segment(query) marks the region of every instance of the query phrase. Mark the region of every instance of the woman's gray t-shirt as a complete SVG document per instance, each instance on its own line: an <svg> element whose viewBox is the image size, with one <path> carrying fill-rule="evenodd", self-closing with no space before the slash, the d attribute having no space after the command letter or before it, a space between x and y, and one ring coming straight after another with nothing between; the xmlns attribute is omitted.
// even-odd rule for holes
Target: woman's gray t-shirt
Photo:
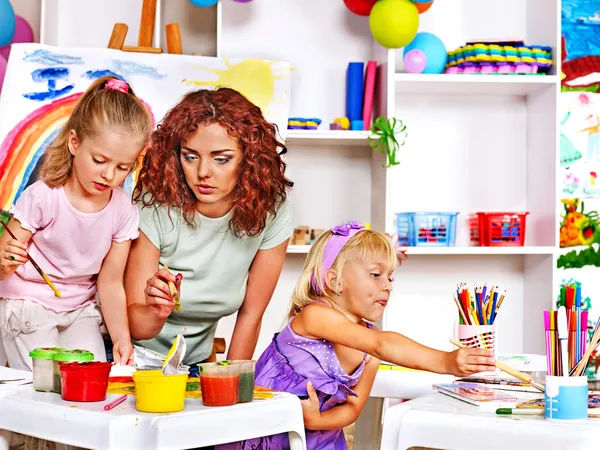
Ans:
<svg viewBox="0 0 600 450"><path fill-rule="evenodd" d="M235 312L241 307L245 297L249 267L258 251L274 248L290 238L293 228L289 196L287 201L281 205L275 217L269 217L265 228L259 236L236 238L229 229L230 213L220 218L208 218L198 213L196 229L189 227L180 214L179 210L172 208L169 216L167 208L142 207L140 202L140 229L160 251L160 263L168 265L171 272L184 274L181 286L181 311L173 310L159 335L152 339L135 343L163 354L168 352L177 334L183 331L187 347L184 364L199 363L210 356L218 320Z"/></svg>

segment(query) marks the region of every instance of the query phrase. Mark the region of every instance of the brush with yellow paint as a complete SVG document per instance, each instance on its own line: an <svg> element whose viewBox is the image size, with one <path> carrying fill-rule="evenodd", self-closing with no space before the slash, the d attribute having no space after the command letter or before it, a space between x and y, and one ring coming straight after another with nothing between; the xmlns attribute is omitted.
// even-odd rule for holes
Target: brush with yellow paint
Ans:
<svg viewBox="0 0 600 450"><path fill-rule="evenodd" d="M172 296L174 303L174 308L179 311L182 309L181 306L179 294L175 285L174 282L170 281L169 280L168 284L171 296ZM169 267L165 264L163 264L165 270L169 271Z"/></svg>
<svg viewBox="0 0 600 450"><path fill-rule="evenodd" d="M27 254L27 258L42 277L49 287L53 290L56 297L61 298L62 296L61 294L48 277L28 253ZM4 222L0 221L0 222L6 231L14 240L18 240L16 237Z"/></svg>

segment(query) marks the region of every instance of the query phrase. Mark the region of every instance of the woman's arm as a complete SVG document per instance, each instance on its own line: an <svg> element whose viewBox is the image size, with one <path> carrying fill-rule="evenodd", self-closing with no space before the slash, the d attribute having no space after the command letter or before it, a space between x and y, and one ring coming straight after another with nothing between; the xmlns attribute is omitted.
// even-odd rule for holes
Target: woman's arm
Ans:
<svg viewBox="0 0 600 450"><path fill-rule="evenodd" d="M242 305L238 313L227 358L232 359L252 359L260 331L263 314L271 298L279 278L285 258L289 239L272 249L258 251L253 261L249 271L246 294Z"/></svg>
<svg viewBox="0 0 600 450"><path fill-rule="evenodd" d="M379 359L371 357L366 365L357 385L352 388L358 397L348 396L345 402L326 411L320 413L318 399L313 386L308 387L309 399L302 401L304 415L305 427L310 430L337 430L345 427L355 422L361 413L368 398L380 363Z"/></svg>
<svg viewBox="0 0 600 450"><path fill-rule="evenodd" d="M140 235L132 244L125 271L125 290L127 298L128 312L131 336L136 340L144 340L156 337L162 329L166 320L173 308L173 302L170 296L168 285L156 276L175 282L175 276L166 270L157 271L160 257L160 250L158 250L140 229ZM152 305L148 304L146 297L147 289L152 289Z"/></svg>
<svg viewBox="0 0 600 450"><path fill-rule="evenodd" d="M132 241L128 240L122 243L113 242L109 251L102 264L97 281L98 292L103 316L113 344L113 353L114 361L124 364L131 362L133 349L129 329L127 314L126 301L123 279L125 267L130 247Z"/></svg>
<svg viewBox="0 0 600 450"><path fill-rule="evenodd" d="M27 262L27 245L32 236L31 232L23 228L18 220L11 218L7 226L17 239L12 239L9 233L2 228L3 231L0 237L0 281L13 274L19 267Z"/></svg>
<svg viewBox="0 0 600 450"><path fill-rule="evenodd" d="M461 349L451 352L440 351L420 344L398 333L369 329L364 326L351 322L344 316L332 308L323 305L315 304L304 308L293 321L293 329L297 333L310 338L323 339L354 349L365 352L381 360L389 361L402 366L439 373L447 373L459 376L465 376L477 372L495 370L494 361L490 356L490 352L477 348Z"/></svg>

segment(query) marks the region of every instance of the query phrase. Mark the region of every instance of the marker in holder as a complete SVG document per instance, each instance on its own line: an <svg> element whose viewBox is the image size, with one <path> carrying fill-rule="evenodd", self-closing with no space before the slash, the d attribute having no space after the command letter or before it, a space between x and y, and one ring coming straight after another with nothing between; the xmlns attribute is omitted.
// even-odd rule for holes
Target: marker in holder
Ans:
<svg viewBox="0 0 600 450"><path fill-rule="evenodd" d="M491 351L494 358L497 356L497 325L469 325L457 324L455 328L455 335L457 340L464 345L471 348L482 348Z"/></svg>
<svg viewBox="0 0 600 450"><path fill-rule="evenodd" d="M582 422L587 420L588 416L588 381L587 376L546 376L544 416L548 420L566 423L571 422Z"/></svg>

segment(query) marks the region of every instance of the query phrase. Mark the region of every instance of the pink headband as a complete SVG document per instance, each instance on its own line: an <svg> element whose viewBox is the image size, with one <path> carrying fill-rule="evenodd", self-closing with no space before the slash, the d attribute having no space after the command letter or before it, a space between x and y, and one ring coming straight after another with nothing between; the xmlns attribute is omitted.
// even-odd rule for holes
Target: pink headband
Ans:
<svg viewBox="0 0 600 450"><path fill-rule="evenodd" d="M347 242L359 231L366 227L357 221L353 221L345 224L336 226L332 228L333 235L329 239L326 244L323 257L322 276L322 285L325 286L325 272L330 269L333 263ZM313 277L311 281L313 289L320 295L323 294L313 275Z"/></svg>
<svg viewBox="0 0 600 450"><path fill-rule="evenodd" d="M113 90L119 91L128 94L129 92L129 86L125 81L118 79L110 79L105 83L104 88L104 89Z"/></svg>

